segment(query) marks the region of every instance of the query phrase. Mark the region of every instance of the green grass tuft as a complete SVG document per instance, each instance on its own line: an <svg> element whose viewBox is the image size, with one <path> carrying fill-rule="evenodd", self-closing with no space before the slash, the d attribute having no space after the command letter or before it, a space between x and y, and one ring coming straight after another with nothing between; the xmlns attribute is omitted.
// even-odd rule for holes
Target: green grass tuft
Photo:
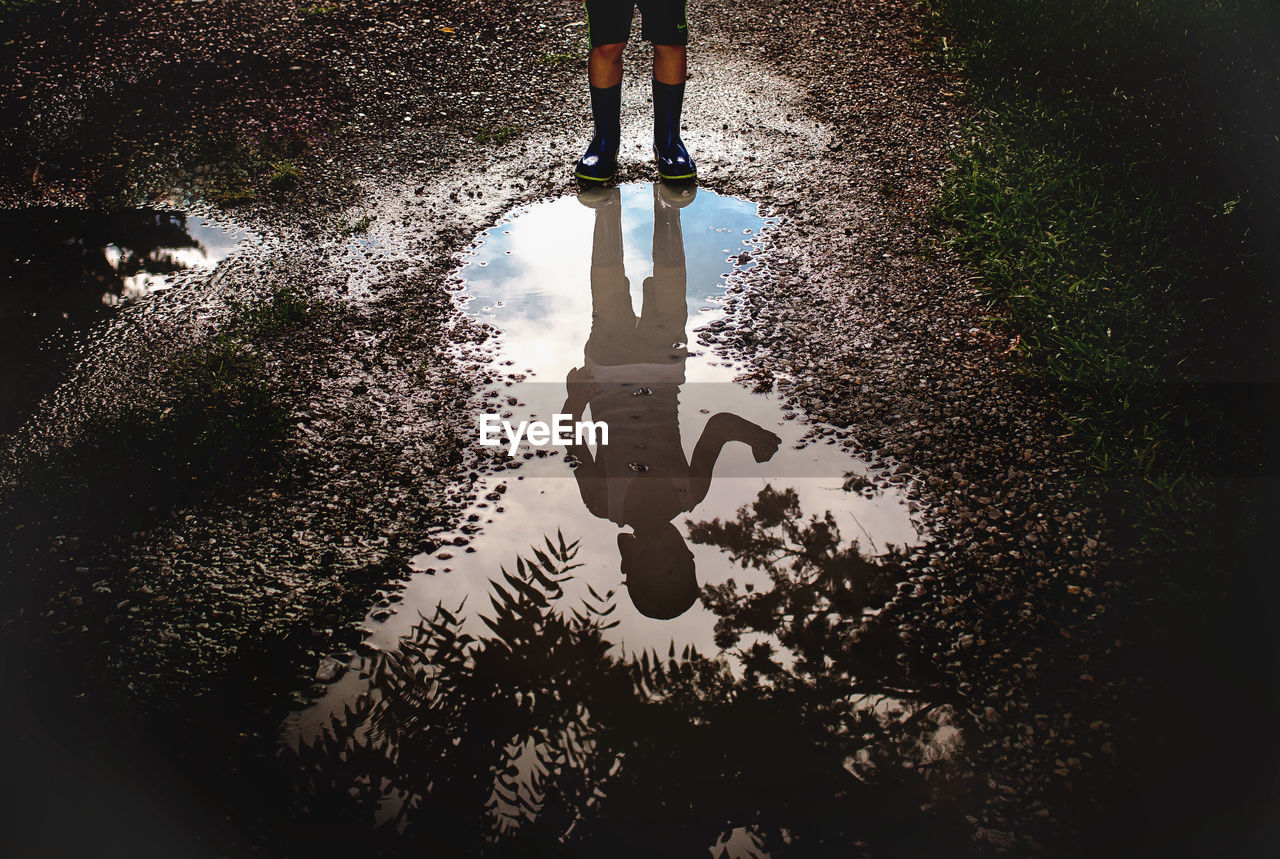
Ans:
<svg viewBox="0 0 1280 859"><path fill-rule="evenodd" d="M538 58L537 62L541 65L551 67L557 67L569 65L580 59L580 56L569 53L548 53Z"/></svg>
<svg viewBox="0 0 1280 859"><path fill-rule="evenodd" d="M214 181L203 182L202 189L203 197L216 205L229 208L248 204L257 199L256 191L248 181L232 181L228 182Z"/></svg>
<svg viewBox="0 0 1280 859"><path fill-rule="evenodd" d="M278 191L288 191L297 187L301 180L301 173L298 167L290 161L284 160L277 160L270 163L270 172L267 180L270 187Z"/></svg>
<svg viewBox="0 0 1280 859"><path fill-rule="evenodd" d="M526 129L522 126L487 126L475 133L474 138L478 143L485 144L502 145L524 133Z"/></svg>
<svg viewBox="0 0 1280 859"><path fill-rule="evenodd" d="M223 329L227 334L255 340L272 337L302 325L316 313L321 305L292 286L277 286L265 295L248 302L232 302L230 316Z"/></svg>
<svg viewBox="0 0 1280 859"><path fill-rule="evenodd" d="M6 21L23 13L41 6L52 6L60 0L0 0L0 21Z"/></svg>
<svg viewBox="0 0 1280 859"><path fill-rule="evenodd" d="M366 233L373 222L373 218L369 215L365 214L351 224L343 228L342 233L349 236L360 235Z"/></svg>

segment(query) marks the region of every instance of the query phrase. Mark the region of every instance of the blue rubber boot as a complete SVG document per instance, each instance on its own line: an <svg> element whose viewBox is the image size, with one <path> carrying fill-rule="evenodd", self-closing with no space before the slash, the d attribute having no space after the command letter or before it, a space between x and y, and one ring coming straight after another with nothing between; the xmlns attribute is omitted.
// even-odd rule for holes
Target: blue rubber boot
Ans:
<svg viewBox="0 0 1280 859"><path fill-rule="evenodd" d="M690 181L696 179L696 167L680 136L680 123L685 87L684 83L676 84L663 84L656 77L652 80L654 113L654 152L661 178L670 181Z"/></svg>
<svg viewBox="0 0 1280 859"><path fill-rule="evenodd" d="M590 87L591 103L594 126L594 135L586 151L577 164L574 175L584 184L603 184L612 179L616 171L620 132L621 83L611 87Z"/></svg>

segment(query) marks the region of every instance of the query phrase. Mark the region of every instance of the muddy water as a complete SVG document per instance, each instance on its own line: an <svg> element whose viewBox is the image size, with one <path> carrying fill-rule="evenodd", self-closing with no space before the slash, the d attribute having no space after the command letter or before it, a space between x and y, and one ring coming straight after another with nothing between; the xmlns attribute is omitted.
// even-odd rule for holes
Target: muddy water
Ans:
<svg viewBox="0 0 1280 859"><path fill-rule="evenodd" d="M99 322L120 304L168 288L177 272L216 264L242 240L243 234L218 228L201 217L174 210L145 209L103 212L56 208L10 210L0 215L0 359L8 370L0 392L0 433L13 431L26 419L37 402L60 381L76 334Z"/></svg>
<svg viewBox="0 0 1280 859"><path fill-rule="evenodd" d="M572 197L522 210L483 235L462 270L467 311L502 331L493 362L516 382L489 392L487 412L512 425L572 413L570 389L580 387L589 403L580 416L610 425L611 444L570 451L522 442L512 457L506 435L499 446L507 468L477 483L478 502L463 533L441 535L441 548L417 556L399 608L370 627L370 645L388 650L440 602L453 609L470 596L486 597L490 578L558 533L580 544L570 600L595 592L620 594L611 640L626 651L691 646L714 653L714 616L693 597L697 586L735 580L765 588L768 578L734 562L718 547L689 542L691 525L713 519L731 520L766 487L793 491L805 516L831 514L838 528L871 556L918 543L918 535L898 489L863 489L867 466L833 445L809 442L809 428L774 397L733 382L740 368L696 343L698 329L723 317L722 302L729 276L746 264L767 223L747 201L703 191L666 191L665 199L646 183ZM697 478L699 443L715 453L709 480ZM648 563L653 584L623 571L634 555L637 569ZM639 606L633 593L648 584Z"/></svg>
<svg viewBox="0 0 1280 859"><path fill-rule="evenodd" d="M497 423L551 422L556 414L607 425L608 432L560 446L502 441L491 448L495 469L476 481L476 502L460 532L439 535L437 548L418 555L403 590L370 611L364 652L345 666L330 659L317 674L330 685L318 703L289 720L286 745L321 782L331 765L349 767L376 748L396 761L423 737L424 719L462 719L448 727L454 748L488 747L487 770L468 775L493 787L476 795L478 826L508 837L546 824L562 767L549 762L561 753L586 763L604 748L592 735L601 706L586 689L617 670L645 672L670 655L705 667L726 685L755 682L762 672L830 670L832 659L895 592L895 554L921 541L906 500L896 487L876 483L867 465L825 440L769 392L737 382L741 367L699 342L699 330L722 319L725 292L753 265L751 254L770 226L752 203L712 193L644 184L586 193L519 210L480 237L461 270L467 312L502 332L490 359L505 381L484 393L475 419ZM461 696L476 706L474 682L520 709L549 695L575 711L571 726L493 729L492 714L445 714ZM403 773L407 781L369 782L371 818L404 829L430 801L414 782L426 773ZM925 706L905 695L870 697L852 685L836 696L851 715L893 726ZM743 828L754 816L743 808L734 827L711 819L676 837L737 854L766 846ZM937 757L955 730L939 709L915 748ZM574 678L563 688L546 688L548 673ZM489 677L483 667L492 654L503 655ZM589 762L616 773L617 760Z"/></svg>

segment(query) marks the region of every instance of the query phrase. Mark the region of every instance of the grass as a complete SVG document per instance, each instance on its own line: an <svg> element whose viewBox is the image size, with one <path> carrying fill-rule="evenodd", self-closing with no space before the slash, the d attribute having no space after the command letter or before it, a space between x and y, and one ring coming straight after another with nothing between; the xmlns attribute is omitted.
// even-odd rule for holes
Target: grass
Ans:
<svg viewBox="0 0 1280 859"><path fill-rule="evenodd" d="M1134 714L1115 724L1115 758L1084 801L1063 797L1082 855L1241 853L1275 834L1261 816L1274 789L1275 747L1255 751L1256 735L1205 723L1186 690L1207 701L1232 700L1238 722L1270 725L1280 716L1275 641L1277 589L1266 531L1274 503L1264 480L1223 481L1221 475L1265 476L1275 418L1277 315L1271 292L1279 271L1273 248L1280 196L1280 76L1276 72L1280 5L1264 0L926 0L936 15L942 59L959 67L974 115L939 199L938 214L948 240L978 278L993 316L1017 335L1026 370L1046 383L1090 466L1079 504L1106 513L1110 559L1085 571L1110 587L1107 610L1090 615L1067 648L1081 649L1100 676L1113 644L1125 657L1111 667L1115 712ZM1169 754L1191 734L1209 750L1193 756Z"/></svg>
<svg viewBox="0 0 1280 859"><path fill-rule="evenodd" d="M336 11L338 7L335 5L320 3L322 4L309 4L299 7L299 12L305 17L321 17L329 15Z"/></svg>
<svg viewBox="0 0 1280 859"><path fill-rule="evenodd" d="M301 173L299 169L293 162L286 160L277 160L271 162L267 180L270 187L278 191L288 191L297 187L301 180Z"/></svg>
<svg viewBox="0 0 1280 859"><path fill-rule="evenodd" d="M205 198L216 205L229 208L248 204L257 199L257 193L251 183L243 179L230 181L214 179L203 184L202 191Z"/></svg>
<svg viewBox="0 0 1280 859"><path fill-rule="evenodd" d="M296 188L302 180L302 172L292 161L284 159L265 160L260 152L247 152L236 158L214 163L216 169L197 179L194 184L198 194L216 205L230 208L254 202L259 198L259 186L264 175L266 186L274 192L285 193Z"/></svg>
<svg viewBox="0 0 1280 859"><path fill-rule="evenodd" d="M303 172L291 158L299 153L300 145L288 143L277 143L270 145L245 145L214 137L207 137L192 141L187 150L187 159L200 167L188 175L189 191L219 206L230 208L254 202L267 192L282 193L293 190L302 181Z"/></svg>
<svg viewBox="0 0 1280 859"><path fill-rule="evenodd" d="M554 67L565 66L573 63L580 58L577 54L563 53L548 53L538 58L538 63L543 66Z"/></svg>
<svg viewBox="0 0 1280 859"><path fill-rule="evenodd" d="M474 138L476 142L487 145L491 144L499 146L504 144L524 133L526 129L522 126L486 126L475 133Z"/></svg>
<svg viewBox="0 0 1280 859"><path fill-rule="evenodd" d="M0 0L0 21L6 21L15 16L39 6L51 6L59 0Z"/></svg>
<svg viewBox="0 0 1280 859"><path fill-rule="evenodd" d="M361 235L367 232L374 219L370 215L365 214L342 230L343 234L348 236Z"/></svg>
<svg viewBox="0 0 1280 859"><path fill-rule="evenodd" d="M266 462L275 443L283 436L288 416L277 401L273 387L266 380L263 359L241 339L222 333L184 354L175 365L173 388L161 410L142 415L130 424L144 428L148 448L159 453L158 461L168 466L168 479L180 478L219 480L245 466Z"/></svg>
<svg viewBox="0 0 1280 859"><path fill-rule="evenodd" d="M1265 167L1280 155L1274 134L1279 111L1265 32L1275 32L1276 14L1260 0L1141 0L1123 4L1094 0L932 0L947 57L964 68L975 115L941 195L938 213L953 246L978 275L994 316L1013 328L1030 371L1050 379L1064 395L1065 416L1096 474L1096 490L1139 542L1174 543L1206 503L1205 478L1223 465L1258 455L1220 414L1205 379L1265 377L1276 364L1267 331L1276 314L1264 287L1274 274L1258 229L1274 214L1275 179Z"/></svg>
<svg viewBox="0 0 1280 859"><path fill-rule="evenodd" d="M1168 472L1181 468L1175 429L1161 397L1167 371L1176 360L1168 348L1185 328L1188 308L1167 276L1172 253L1158 200L1108 188L1098 166L1085 160L1073 147L1061 115L1034 110L1025 113L1010 109L982 114L974 142L961 154L940 201L953 232L951 243L979 271L993 310L1019 334L1019 350L1064 388L1072 408L1066 416L1089 459L1104 479L1139 480L1166 496L1173 488Z"/></svg>
<svg viewBox="0 0 1280 859"><path fill-rule="evenodd" d="M305 295L296 288L288 285L275 286L264 296L248 302L232 302L230 316L223 330L229 335L249 340L260 340L273 337L302 325L314 316L322 303Z"/></svg>

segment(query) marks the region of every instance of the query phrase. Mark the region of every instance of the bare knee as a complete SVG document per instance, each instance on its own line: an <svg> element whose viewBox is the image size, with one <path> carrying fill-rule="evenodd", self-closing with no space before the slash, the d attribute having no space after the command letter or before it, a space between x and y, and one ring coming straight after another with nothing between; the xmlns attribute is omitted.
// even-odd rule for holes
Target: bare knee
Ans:
<svg viewBox="0 0 1280 859"><path fill-rule="evenodd" d="M625 47L625 43L611 43L597 46L591 49L590 53L591 59L597 59L602 62L615 63L620 62Z"/></svg>
<svg viewBox="0 0 1280 859"><path fill-rule="evenodd" d="M687 51L684 45L654 45L654 61L653 65L655 77L663 84L681 84L687 79Z"/></svg>

